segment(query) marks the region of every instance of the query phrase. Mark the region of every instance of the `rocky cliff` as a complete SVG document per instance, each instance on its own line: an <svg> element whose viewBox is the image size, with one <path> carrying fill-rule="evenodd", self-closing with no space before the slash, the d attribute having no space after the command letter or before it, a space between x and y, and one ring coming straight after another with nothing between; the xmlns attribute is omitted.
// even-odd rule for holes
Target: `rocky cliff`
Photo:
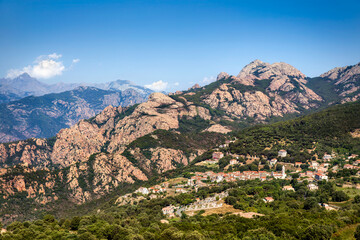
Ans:
<svg viewBox="0 0 360 240"><path fill-rule="evenodd" d="M223 72L218 75L217 80L212 87L198 90L185 94L185 98L207 104L212 108L222 110L230 117L237 119L253 119L256 121L263 121L275 116L282 116L292 113L300 113L304 109L308 109L317 107L322 104L323 99L307 86L307 80L305 75L295 68L288 64L284 63L275 63L273 64L265 63L259 60L255 60L243 68L237 76L232 76Z"/></svg>
<svg viewBox="0 0 360 240"><path fill-rule="evenodd" d="M339 67L335 68L321 75L320 77L326 80L330 80L334 86L336 92L340 97L342 102L346 102L355 101L360 99L360 63L351 66Z"/></svg>

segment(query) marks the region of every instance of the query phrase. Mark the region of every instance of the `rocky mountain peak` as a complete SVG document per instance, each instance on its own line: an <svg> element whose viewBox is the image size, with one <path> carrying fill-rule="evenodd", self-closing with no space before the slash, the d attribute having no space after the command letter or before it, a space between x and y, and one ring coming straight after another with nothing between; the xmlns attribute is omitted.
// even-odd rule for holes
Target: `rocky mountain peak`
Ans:
<svg viewBox="0 0 360 240"><path fill-rule="evenodd" d="M283 76L283 75L303 78L307 77L297 69L289 64L282 62L275 63L271 64L263 62L259 60L254 60L243 68L237 76L237 78L244 79L249 79L253 80L257 79L261 80L262 79L270 79L270 77L275 76Z"/></svg>
<svg viewBox="0 0 360 240"><path fill-rule="evenodd" d="M228 73L224 72L220 72L218 75L216 80L218 80L216 81L220 80L224 78L228 78L230 75Z"/></svg>
<svg viewBox="0 0 360 240"><path fill-rule="evenodd" d="M335 83L338 84L341 82L344 82L348 80L354 76L355 75L359 75L360 73L360 63L351 66L339 67L334 68L327 72L319 76L323 78L328 78L332 80L339 80Z"/></svg>
<svg viewBox="0 0 360 240"><path fill-rule="evenodd" d="M202 87L198 84L194 84L191 88L188 89L191 90L200 88Z"/></svg>
<svg viewBox="0 0 360 240"><path fill-rule="evenodd" d="M319 76L325 79L329 79L335 82L335 88L338 95L344 99L340 100L343 102L355 101L360 99L360 63L350 66L341 67L337 67Z"/></svg>
<svg viewBox="0 0 360 240"><path fill-rule="evenodd" d="M148 99L149 102L153 102L165 104L170 104L176 101L174 100L168 96L162 93L156 92L151 94L150 95Z"/></svg>
<svg viewBox="0 0 360 240"><path fill-rule="evenodd" d="M21 79L32 79L32 78L29 74L25 72L25 73L22 74L16 77L16 78Z"/></svg>

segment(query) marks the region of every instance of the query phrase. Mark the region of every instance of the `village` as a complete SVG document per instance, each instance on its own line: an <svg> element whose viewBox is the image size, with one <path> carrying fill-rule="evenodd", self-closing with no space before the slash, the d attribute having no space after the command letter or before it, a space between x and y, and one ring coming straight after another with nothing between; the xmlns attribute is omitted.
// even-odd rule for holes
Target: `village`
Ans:
<svg viewBox="0 0 360 240"><path fill-rule="evenodd" d="M211 187L224 182L231 182L251 180L269 181L275 179L292 180L294 175L298 175L297 181L302 182L307 180L307 187L309 191L316 191L318 188L317 181L329 181L328 173L330 168L335 172L341 169L339 165L333 166L331 162L336 154L325 154L321 160L315 161L288 163L282 162L281 159L287 156L287 151L283 149L278 151L278 158L268 159L266 164L272 168L264 171L264 167L259 162L258 171L233 171L217 172L213 171L197 172L190 172L189 178L180 178L179 181L167 181L149 188L141 187L132 194L130 193L118 198L117 203L121 205L132 203L147 198L153 199L154 198L170 196L183 193L196 192L202 187ZM197 211L220 208L224 207L224 200L228 195L227 191L202 199L197 198L195 202L184 205L175 206L171 205L167 206L162 209L163 214L170 218L181 216L182 212L192 215ZM261 159L256 156L241 156L233 154L226 156L231 156L232 158L223 170L228 170L234 167L252 163ZM224 146L222 144L217 150L212 153L212 158L195 164L201 166L208 166L211 168L217 167L221 159L226 155L218 149ZM352 162L344 164L342 169L360 169L360 160L355 160L359 156L353 154L347 157L346 162ZM321 203L318 204L328 210L336 210L336 208L327 204ZM271 195L263 198L264 203L270 203L275 200ZM238 213L251 218L260 214L252 212L250 213ZM282 188L283 191L295 191L291 185L287 185ZM245 164L238 159L246 159ZM308 167L305 169L301 168L306 164ZM279 167L282 171L276 171ZM357 174L359 177L360 170Z"/></svg>

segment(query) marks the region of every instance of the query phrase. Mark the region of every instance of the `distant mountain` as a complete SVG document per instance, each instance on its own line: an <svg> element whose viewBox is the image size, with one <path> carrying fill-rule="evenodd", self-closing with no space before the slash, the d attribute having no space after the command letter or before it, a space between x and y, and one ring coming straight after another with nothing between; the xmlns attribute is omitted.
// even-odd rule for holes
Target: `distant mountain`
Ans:
<svg viewBox="0 0 360 240"><path fill-rule="evenodd" d="M7 78L0 79L0 103L5 103L10 101L17 100L29 96L39 96L50 93L57 93L65 91L71 90L79 86L79 84L66 84L62 83L50 85L41 82L36 79L31 77L26 73L25 73L13 79Z"/></svg>
<svg viewBox="0 0 360 240"><path fill-rule="evenodd" d="M96 84L89 84L89 86L93 86L101 89L106 90L123 91L128 89L132 89L142 94L148 95L149 94L153 92L153 91L147 88L139 86L132 82L127 80L117 80L111 82Z"/></svg>
<svg viewBox="0 0 360 240"><path fill-rule="evenodd" d="M35 137L53 137L60 129L70 127L82 119L86 119L94 116L106 107L110 105L115 106L127 106L146 101L148 94L144 93L140 93L132 88L128 88L124 90L104 90L93 87L79 87L73 90L60 93L52 93L37 97L33 96L26 97L22 99L4 104L0 104L0 142L6 142L13 141Z"/></svg>
<svg viewBox="0 0 360 240"><path fill-rule="evenodd" d="M41 96L46 94L55 93L61 93L59 92L69 91L81 86L87 86L94 87L105 90L118 91L124 91L128 89L132 89L143 95L148 95L154 91L149 89L135 84L130 81L126 80L118 80L110 82L104 83L65 83L47 84L37 80L38 79L33 78L26 73L25 73L13 79L8 78L4 78L0 79L0 103L4 103L20 99L25 97L32 96Z"/></svg>

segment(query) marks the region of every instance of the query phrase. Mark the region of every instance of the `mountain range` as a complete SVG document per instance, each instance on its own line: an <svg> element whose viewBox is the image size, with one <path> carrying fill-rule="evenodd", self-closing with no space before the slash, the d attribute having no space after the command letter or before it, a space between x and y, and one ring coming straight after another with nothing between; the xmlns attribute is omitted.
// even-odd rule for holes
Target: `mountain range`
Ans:
<svg viewBox="0 0 360 240"><path fill-rule="evenodd" d="M129 89L135 90L141 94L147 95L154 91L147 88L139 86L127 80L118 80L110 82L102 83L67 83L47 84L40 81L31 77L28 73L24 73L19 76L14 78L4 78L0 79L0 103L6 103L10 101L18 100L25 97L32 96L41 96L47 94L54 93L58 93L66 91L74 90L76 88L83 86L95 87L102 90L123 91Z"/></svg>
<svg viewBox="0 0 360 240"><path fill-rule="evenodd" d="M228 137L227 133L240 130L248 126L282 120L310 113L333 105L359 100L359 64L343 68L336 68L316 78L308 78L297 69L285 63L270 64L255 60L243 68L237 76L232 76L226 73L220 73L215 82L203 87L196 87L186 91L168 95L160 93L152 93L146 102L127 107L109 106L93 118L82 120L71 127L60 130L55 137L47 139L36 138L10 143L0 144L0 195L7 204L2 213L12 208L15 213L4 220L16 218L16 214L26 214L20 206L19 198L28 203L28 211L34 211L53 204L82 204L121 190L125 186L135 185L152 179L166 172L187 166L201 157L210 149L222 143ZM352 119L352 129L346 129L347 133L356 130L357 125L356 113L359 107L358 103L351 105L351 115L344 110L344 114ZM331 111L321 117L331 117ZM300 119L294 126L302 124Z"/></svg>
<svg viewBox="0 0 360 240"><path fill-rule="evenodd" d="M139 86L127 80L120 80L98 84L65 84L61 83L52 85L48 85L37 80L25 73L18 77L13 79L0 79L0 88L3 103L0 106L0 142L7 142L21 140L34 137L45 138L54 136L60 129L72 126L80 120L92 117L109 105L122 107L144 102L152 91L152 90Z"/></svg>

